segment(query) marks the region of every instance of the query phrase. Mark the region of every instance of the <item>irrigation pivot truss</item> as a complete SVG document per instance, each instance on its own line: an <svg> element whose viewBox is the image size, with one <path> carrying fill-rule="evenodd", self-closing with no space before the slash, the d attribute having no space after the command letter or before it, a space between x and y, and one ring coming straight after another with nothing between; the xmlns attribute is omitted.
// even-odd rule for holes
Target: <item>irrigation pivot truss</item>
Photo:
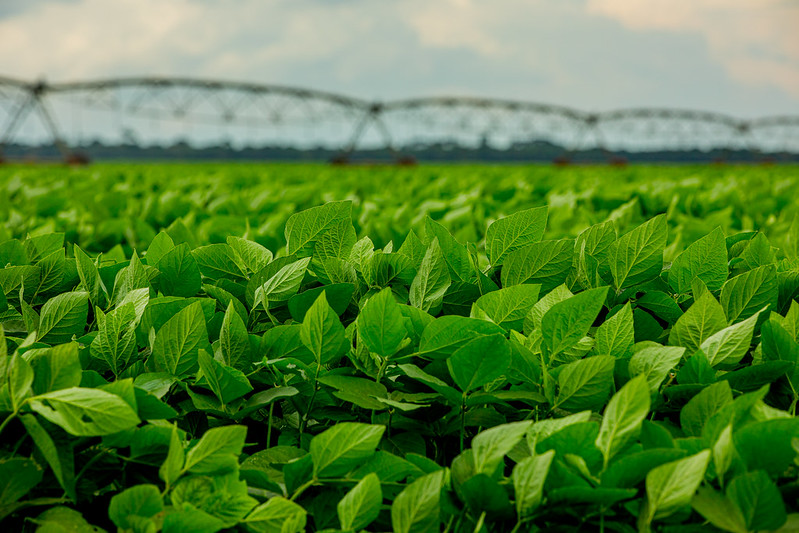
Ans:
<svg viewBox="0 0 799 533"><path fill-rule="evenodd" d="M376 102L328 92L285 86L180 78L139 77L63 83L28 82L0 76L0 159L11 142L49 142L56 146L65 161L75 158L75 148L97 140L131 145L164 144L187 140L199 145L223 142L243 146L291 146L300 149L321 148L337 151L342 161L361 148L384 149L400 158L424 149L489 146L510 151L543 144L560 149L561 160L582 150L598 149L608 155L646 151L745 150L757 154L799 153L799 116L776 116L745 120L724 114L698 111L651 108L629 109L593 113L567 107L520 101L463 97L438 97Z"/></svg>

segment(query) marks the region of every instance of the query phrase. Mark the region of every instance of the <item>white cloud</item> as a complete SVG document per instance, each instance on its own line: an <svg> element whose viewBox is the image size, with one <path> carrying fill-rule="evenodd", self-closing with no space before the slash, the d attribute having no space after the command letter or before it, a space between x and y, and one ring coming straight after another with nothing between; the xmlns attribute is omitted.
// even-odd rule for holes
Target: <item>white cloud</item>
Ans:
<svg viewBox="0 0 799 533"><path fill-rule="evenodd" d="M701 35L707 42L711 55L737 80L750 85L775 85L795 96L799 95L799 2L788 0L588 0L588 12L614 18L628 28L639 31L663 30L674 32L689 32Z"/></svg>

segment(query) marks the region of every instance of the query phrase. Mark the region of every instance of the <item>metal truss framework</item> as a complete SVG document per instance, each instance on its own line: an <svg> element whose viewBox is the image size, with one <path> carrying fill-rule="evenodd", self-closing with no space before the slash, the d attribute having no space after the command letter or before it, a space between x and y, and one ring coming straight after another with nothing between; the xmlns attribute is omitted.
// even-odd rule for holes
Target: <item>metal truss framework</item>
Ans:
<svg viewBox="0 0 799 533"><path fill-rule="evenodd" d="M564 150L564 156L586 149L599 149L606 153L681 150L747 150L757 153L799 153L799 116L777 116L748 120L712 112L651 108L629 109L592 113L566 107L519 101L460 97L439 97L377 102L326 92L292 87L181 78L141 77L65 83L26 82L0 76L0 155L31 115L37 115L46 133L66 161L72 158L76 139L84 134L75 132L75 113L101 113L91 126L95 136L119 135L124 142L133 143L143 130L151 142L153 125L168 123L165 134L168 139L202 136L221 126L248 129L238 136L271 145L318 147L341 150L343 160L361 147L386 148L398 158L422 148L490 145L509 150L522 150L543 142ZM73 117L70 135L62 126L70 112Z"/></svg>

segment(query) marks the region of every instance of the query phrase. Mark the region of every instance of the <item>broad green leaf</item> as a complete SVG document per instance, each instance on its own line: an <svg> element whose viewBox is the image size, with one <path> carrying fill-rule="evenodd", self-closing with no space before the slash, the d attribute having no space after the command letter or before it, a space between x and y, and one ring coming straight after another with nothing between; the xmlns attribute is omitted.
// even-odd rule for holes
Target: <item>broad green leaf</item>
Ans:
<svg viewBox="0 0 799 533"><path fill-rule="evenodd" d="M352 201L345 201L331 202L293 214L287 221L285 227L285 236L287 244L287 253L302 258L317 254L321 257L331 257L346 258L357 240L351 219Z"/></svg>
<svg viewBox="0 0 799 533"><path fill-rule="evenodd" d="M452 279L465 281L471 278L471 273L472 269L468 253L466 247L457 241L444 226L427 216L425 219L425 233L428 241L432 241L434 238L438 240L444 259L449 267L449 271Z"/></svg>
<svg viewBox="0 0 799 533"><path fill-rule="evenodd" d="M23 424L27 432L47 462L63 490L73 502L77 502L77 494L75 486L74 460L71 449L63 446L59 447L47 431L31 413L20 416L20 420Z"/></svg>
<svg viewBox="0 0 799 533"><path fill-rule="evenodd" d="M318 364L327 364L335 361L342 356L346 346L345 332L338 316L328 304L323 291L306 314L300 330L300 337L303 343L313 354Z"/></svg>
<svg viewBox="0 0 799 533"><path fill-rule="evenodd" d="M163 510L163 501L158 487L150 484L144 484L131 487L113 496L110 501L108 511L109 517L120 530L127 530L135 528L141 518L152 518Z"/></svg>
<svg viewBox="0 0 799 533"><path fill-rule="evenodd" d="M555 407L569 411L582 411L588 409L598 410L605 402L610 393L613 382L613 373L615 365L615 358L608 356L593 356L564 365L558 375L558 383L559 391L555 401Z"/></svg>
<svg viewBox="0 0 799 533"><path fill-rule="evenodd" d="M596 445L603 454L605 469L612 458L638 436L642 422L650 411L650 392L645 376L639 376L630 380L611 398L605 409Z"/></svg>
<svg viewBox="0 0 799 533"><path fill-rule="evenodd" d="M160 231L153 239L147 249L145 256L144 256L150 266L155 266L164 255L175 247L174 241L172 239L166 231Z"/></svg>
<svg viewBox="0 0 799 533"><path fill-rule="evenodd" d="M125 369L137 350L136 341L136 311L133 303L127 303L106 314L100 308L95 309L98 326L98 331L90 346L90 355L105 362L117 377Z"/></svg>
<svg viewBox="0 0 799 533"><path fill-rule="evenodd" d="M701 436L706 422L716 413L733 401L732 391L727 381L720 381L709 386L703 389L684 405L680 412L680 423L683 430L688 436Z"/></svg>
<svg viewBox="0 0 799 533"><path fill-rule="evenodd" d="M241 371L214 360L205 350L200 350L198 356L199 367L206 382L211 390L223 405L227 404L249 393L253 388L247 378Z"/></svg>
<svg viewBox="0 0 799 533"><path fill-rule="evenodd" d="M161 272L158 281L158 287L163 294L170 296L190 297L196 295L202 284L200 269L187 243L182 243L164 254L154 266Z"/></svg>
<svg viewBox="0 0 799 533"><path fill-rule="evenodd" d="M95 307L103 306L107 299L107 290L99 274L98 267L76 243L73 248L75 256L77 271L82 284L89 295L89 299Z"/></svg>
<svg viewBox="0 0 799 533"><path fill-rule="evenodd" d="M511 361L511 352L509 344L503 335L489 335L487 336L477 337L457 349L447 361L449 372L457 386L465 393L481 387L486 384L501 376L506 372Z"/></svg>
<svg viewBox="0 0 799 533"><path fill-rule="evenodd" d="M622 309L606 320L597 328L595 336L596 343L595 348L596 353L600 355L609 355L619 358L624 358L628 357L633 353L634 339L633 316L629 302L622 307Z"/></svg>
<svg viewBox="0 0 799 533"><path fill-rule="evenodd" d="M774 265L764 265L729 279L722 287L720 301L728 320L732 324L742 321L754 315L766 306L776 307L778 294L776 270Z"/></svg>
<svg viewBox="0 0 799 533"><path fill-rule="evenodd" d="M728 269L727 264L727 252L724 235L722 229L717 227L712 232L688 246L673 262L669 270L669 284L676 293L686 293L691 291L693 279L697 278L701 279L710 291L719 291L727 278Z"/></svg>
<svg viewBox="0 0 799 533"><path fill-rule="evenodd" d="M486 233L486 252L490 263L494 266L501 266L506 256L512 252L541 240L546 226L548 210L546 206L542 206L521 211L497 220L488 226Z"/></svg>
<svg viewBox="0 0 799 533"><path fill-rule="evenodd" d="M15 353L13 356L7 356L0 361L0 376L2 376L2 381L0 381L0 411L16 412L22 402L30 392L34 379L33 369L26 359ZM10 403L5 405L5 399Z"/></svg>
<svg viewBox="0 0 799 533"><path fill-rule="evenodd" d="M276 496L252 510L246 517L244 521L249 529L258 533L300 533L306 530L307 513L301 506L280 496Z"/></svg>
<svg viewBox="0 0 799 533"><path fill-rule="evenodd" d="M664 380L672 369L677 367L683 356L686 348L666 346L664 347L652 347L644 348L634 353L629 362L629 373L631 377L642 375L646 378L651 394L657 393Z"/></svg>
<svg viewBox="0 0 799 533"><path fill-rule="evenodd" d="M254 273L259 271L267 265L272 260L273 256L272 252L263 246L255 242L235 236L227 236L226 241L250 272Z"/></svg>
<svg viewBox="0 0 799 533"><path fill-rule="evenodd" d="M448 315L433 320L425 327L421 336L419 347L419 355L432 359L445 359L452 355L458 349L478 336L498 334L504 336L505 332L497 325L489 321L465 317Z"/></svg>
<svg viewBox="0 0 799 533"><path fill-rule="evenodd" d="M534 450L538 442L542 441L571 425L586 422L591 418L591 411L585 411L560 418L549 418L540 420L534 423L527 434L527 441L531 450Z"/></svg>
<svg viewBox="0 0 799 533"><path fill-rule="evenodd" d="M42 469L31 459L19 457L11 457L0 460L0 521L17 509L16 503L36 486L42 480L43 474Z"/></svg>
<svg viewBox="0 0 799 533"><path fill-rule="evenodd" d="M246 267L233 249L227 244L218 243L200 247L193 249L191 253L202 275L213 280L226 279L246 279Z"/></svg>
<svg viewBox="0 0 799 533"><path fill-rule="evenodd" d="M332 477L338 477L352 470L360 463L373 455L386 428L382 426L348 422L341 422L312 438L309 451L313 461L313 473L317 478Z"/></svg>
<svg viewBox="0 0 799 533"><path fill-rule="evenodd" d="M749 350L756 323L761 312L765 310L765 308L746 319L715 333L703 341L700 348L706 355L711 366L721 365L726 366L734 365L740 362Z"/></svg>
<svg viewBox="0 0 799 533"><path fill-rule="evenodd" d="M451 282L447 264L445 260L437 238L431 241L426 251L417 273L410 287L409 296L410 304L427 312L440 304Z"/></svg>
<svg viewBox="0 0 799 533"><path fill-rule="evenodd" d="M669 337L669 344L682 346L686 347L689 353L695 352L705 340L727 326L727 321L722 308L710 292L704 292L691 306L672 328Z"/></svg>
<svg viewBox="0 0 799 533"><path fill-rule="evenodd" d="M351 489L337 504L337 512L342 530L360 530L365 528L378 517L383 499L380 480L376 474L370 473Z"/></svg>
<svg viewBox="0 0 799 533"><path fill-rule="evenodd" d="M205 432L199 442L186 453L185 464L182 471L197 474L205 474L210 475L229 472L235 469L238 463L238 458L242 451L247 433L247 426L234 425L212 428Z"/></svg>
<svg viewBox="0 0 799 533"><path fill-rule="evenodd" d="M200 303L195 302L180 311L166 322L157 332L152 347L152 359L156 370L167 372L179 377L194 373L199 368L197 359L199 350L203 349L210 352L210 347L205 319Z"/></svg>
<svg viewBox="0 0 799 533"><path fill-rule="evenodd" d="M407 334L399 304L396 301L390 288L386 288L370 298L357 318L358 333L359 337L370 351L379 355L384 358L390 357L399 350Z"/></svg>
<svg viewBox="0 0 799 533"><path fill-rule="evenodd" d="M47 301L42 308L37 339L48 344L58 344L67 342L75 335L81 336L87 324L88 306L88 292L67 292L54 297Z"/></svg>
<svg viewBox="0 0 799 533"><path fill-rule="evenodd" d="M748 530L753 531L775 530L781 527L787 520L787 516L782 494L766 472L761 469L736 476L730 483L726 491L726 495L742 514Z"/></svg>
<svg viewBox="0 0 799 533"><path fill-rule="evenodd" d="M185 460L185 453L183 443L178 428L173 426L170 433L170 438L167 456L159 469L159 477L166 483L167 487L172 487L182 473Z"/></svg>
<svg viewBox="0 0 799 533"><path fill-rule="evenodd" d="M543 336L542 349L546 357L550 360L556 355L570 348L585 336L603 306L608 290L607 286L584 291L553 305L542 318L541 327Z"/></svg>
<svg viewBox="0 0 799 533"><path fill-rule="evenodd" d="M621 237L612 244L609 251L609 264L615 288L621 290L651 280L659 275L663 266L663 251L666 246L667 238L667 223L665 215L658 215L629 232Z"/></svg>
<svg viewBox="0 0 799 533"><path fill-rule="evenodd" d="M574 243L573 239L555 240L541 241L519 249L507 255L504 261L501 273L502 286L506 287L523 283L540 284L542 293L546 293L564 283L572 266Z"/></svg>
<svg viewBox="0 0 799 533"><path fill-rule="evenodd" d="M525 519L541 504L544 486L555 453L553 449L541 454L527 457L516 464L513 470L512 476L517 514L519 520Z"/></svg>
<svg viewBox="0 0 799 533"><path fill-rule="evenodd" d="M31 398L30 404L33 411L75 436L98 436L107 435L131 428L139 424L140 420L135 411L120 396L96 389L73 387L42 394Z"/></svg>
<svg viewBox="0 0 799 533"><path fill-rule="evenodd" d="M391 507L391 517L393 532L398 533L432 533L440 530L440 510L439 506L441 491L448 479L448 474L446 470L439 470L423 476L404 488L395 499Z"/></svg>
<svg viewBox="0 0 799 533"><path fill-rule="evenodd" d="M506 455L522 440L533 423L529 421L524 421L500 425L481 432L472 439L472 454L474 462L474 470L476 474L482 473L492 475Z"/></svg>
<svg viewBox="0 0 799 533"><path fill-rule="evenodd" d="M752 423L739 428L734 426L733 441L736 449L747 466L749 470L762 469L774 476L782 475L792 464L797 455L791 444L791 438L799 434L799 418L789 417L766 420Z"/></svg>
<svg viewBox="0 0 799 533"><path fill-rule="evenodd" d="M87 522L81 513L73 509L63 506L57 506L49 508L34 518L27 519L38 526L36 530L37 533L107 533L106 530L102 529Z"/></svg>
<svg viewBox="0 0 799 533"><path fill-rule="evenodd" d="M538 300L540 286L527 284L507 287L483 295L472 305L471 317L490 320L506 330L514 329L518 331L522 330L525 317Z"/></svg>
<svg viewBox="0 0 799 533"><path fill-rule="evenodd" d="M654 519L667 517L682 507L689 505L704 477L710 458L710 450L703 450L697 454L653 468L646 476L646 488L647 500L639 518L639 524L643 523L648 524Z"/></svg>
<svg viewBox="0 0 799 533"><path fill-rule="evenodd" d="M696 494L691 501L692 507L710 523L720 529L734 533L747 533L750 531L747 527L743 516L741 512L733 502L722 494L716 491L709 484L699 487Z"/></svg>
<svg viewBox="0 0 799 533"><path fill-rule="evenodd" d="M556 304L571 298L574 294L564 285L560 285L544 296L536 303L525 318L524 323L524 332L529 335L535 330L540 330L544 315Z"/></svg>
<svg viewBox="0 0 799 533"><path fill-rule="evenodd" d="M244 322L237 312L232 300L227 306L220 331L219 343L221 359L228 366L241 370L245 370L249 368L251 363L251 350L250 341L246 326Z"/></svg>
<svg viewBox="0 0 799 533"><path fill-rule="evenodd" d="M272 307L271 303L280 303L288 301L292 296L298 292L310 262L310 258L306 258L286 264L264 283L256 289L255 301L258 302L259 296Z"/></svg>

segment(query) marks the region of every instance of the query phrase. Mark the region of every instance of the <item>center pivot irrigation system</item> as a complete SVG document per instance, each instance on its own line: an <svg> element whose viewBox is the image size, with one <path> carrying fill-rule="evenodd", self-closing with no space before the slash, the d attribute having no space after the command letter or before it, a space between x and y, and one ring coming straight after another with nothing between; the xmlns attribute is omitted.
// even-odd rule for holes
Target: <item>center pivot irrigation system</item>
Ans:
<svg viewBox="0 0 799 533"><path fill-rule="evenodd" d="M414 154L431 147L445 151L466 147L517 151L548 145L562 162L581 151L598 149L610 159L626 153L675 151L747 151L763 158L799 153L799 116L772 116L746 120L719 113L676 109L642 108L593 113L565 107L522 101L464 97L436 97L377 102L322 91L284 86L179 78L140 77L64 83L28 82L0 76L0 158L12 142L26 145L52 143L65 161L78 161L79 147L95 142L148 146L188 142L195 146L225 145L241 147L276 146L303 149L323 148L338 154L334 159L344 163L360 150L383 150L398 161L412 159Z"/></svg>

